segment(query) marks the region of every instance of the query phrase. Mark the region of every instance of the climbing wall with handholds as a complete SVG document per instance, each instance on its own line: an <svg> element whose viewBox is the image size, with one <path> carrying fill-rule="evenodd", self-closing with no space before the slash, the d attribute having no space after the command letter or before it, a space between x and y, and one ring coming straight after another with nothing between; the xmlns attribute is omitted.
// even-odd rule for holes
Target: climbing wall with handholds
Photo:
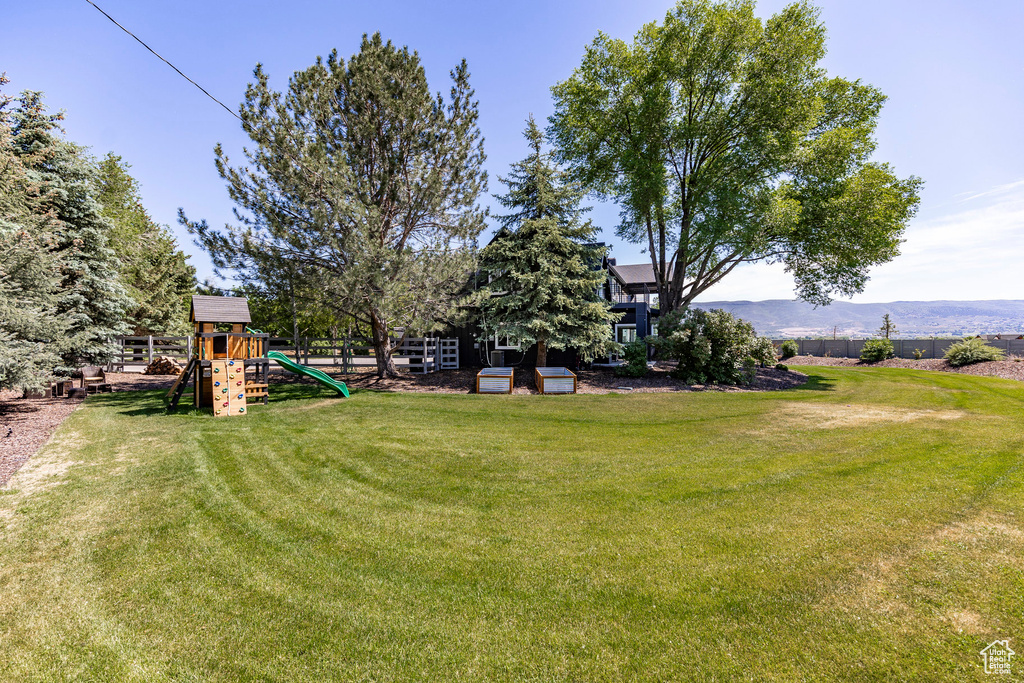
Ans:
<svg viewBox="0 0 1024 683"><path fill-rule="evenodd" d="M243 362L231 360L219 360L211 362L213 408L215 416L232 416L246 413L245 375Z"/></svg>

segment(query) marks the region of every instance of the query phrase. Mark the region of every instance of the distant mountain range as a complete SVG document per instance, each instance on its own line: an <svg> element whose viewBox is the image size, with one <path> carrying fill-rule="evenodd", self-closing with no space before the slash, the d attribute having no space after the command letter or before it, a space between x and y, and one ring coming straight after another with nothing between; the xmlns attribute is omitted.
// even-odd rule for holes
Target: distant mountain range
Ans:
<svg viewBox="0 0 1024 683"><path fill-rule="evenodd" d="M859 338L871 336L879 329L883 315L889 313L901 337L962 336L972 334L1024 333L1024 300L936 301L905 301L861 304L837 302L825 307L817 307L801 301L785 300L767 300L758 302L738 301L698 302L693 305L706 310L720 308L752 323L759 334L775 337L812 337L831 336Z"/></svg>

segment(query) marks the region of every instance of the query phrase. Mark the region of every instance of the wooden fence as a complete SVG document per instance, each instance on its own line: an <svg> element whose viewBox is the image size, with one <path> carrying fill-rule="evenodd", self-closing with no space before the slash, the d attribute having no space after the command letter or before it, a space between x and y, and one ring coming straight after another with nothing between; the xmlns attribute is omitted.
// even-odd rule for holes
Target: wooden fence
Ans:
<svg viewBox="0 0 1024 683"><path fill-rule="evenodd" d="M118 338L114 341L120 345L120 351L117 357L108 365L108 369L112 371L120 370L127 366L147 365L159 356L168 356L180 362L186 362L193 355L193 337L175 336L127 336Z"/></svg>
<svg viewBox="0 0 1024 683"><path fill-rule="evenodd" d="M823 339L795 339L798 345L800 355L845 358L859 358L866 339L833 340ZM923 358L942 358L949 347L961 339L891 339L896 357L905 358L914 358L915 350L920 350ZM1005 351L1010 355L1024 355L1024 339L1003 339L1001 340L985 340L988 344ZM777 348L786 340L777 339L772 341Z"/></svg>
<svg viewBox="0 0 1024 683"><path fill-rule="evenodd" d="M337 366L346 374L377 367L372 343L366 339L339 339L299 337L297 348L293 338L270 337L268 350L278 351L302 364L316 367ZM140 371L158 356L168 356L183 364L193 355L193 337L164 336L118 337L116 341L120 346L120 353L108 366L108 371ZM411 373L425 374L439 370L460 368L458 339L427 338L405 338L392 354L397 366L407 368Z"/></svg>

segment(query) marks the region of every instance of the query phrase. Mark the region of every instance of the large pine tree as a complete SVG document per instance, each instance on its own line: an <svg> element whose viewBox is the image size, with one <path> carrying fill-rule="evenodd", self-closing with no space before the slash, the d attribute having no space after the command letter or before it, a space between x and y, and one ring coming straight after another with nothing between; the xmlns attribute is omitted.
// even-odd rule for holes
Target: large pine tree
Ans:
<svg viewBox="0 0 1024 683"><path fill-rule="evenodd" d="M545 367L548 349L574 348L587 360L610 353L615 347L611 334L611 324L617 317L598 293L605 277L601 264L604 250L591 244L598 228L581 217L586 210L579 206L584 192L560 171L543 148L543 135L531 116L524 134L532 151L526 158L512 165L508 178L499 178L508 188L508 194L495 197L510 213L497 217L501 227L493 240L481 251L481 271L489 280L481 304L481 327L488 337L496 334L513 339L524 345L537 344L537 366Z"/></svg>
<svg viewBox="0 0 1024 683"><path fill-rule="evenodd" d="M66 335L49 345L60 353L60 362L52 369L55 375L66 375L84 364L100 364L112 358L115 348L112 338L129 330L124 323L126 311L134 304L119 281L119 261L107 244L112 225L101 215L101 208L95 197L97 166L83 149L63 138L58 127L61 116L48 114L40 93L25 91L10 116L10 149L24 168L25 205L30 216L45 217L46 235L35 234L36 239L46 239L49 256L53 258L58 278L53 314L67 321Z"/></svg>
<svg viewBox="0 0 1024 683"><path fill-rule="evenodd" d="M135 335L145 335L157 333L186 334L188 329L189 295L195 292L195 268L186 262L187 257L179 248L168 227L157 224L143 207L139 182L129 174L130 166L119 156L109 152L99 163L97 182L97 197L102 207L102 215L111 222L110 246L120 262L120 279L135 303L128 311L126 322Z"/></svg>
<svg viewBox="0 0 1024 683"><path fill-rule="evenodd" d="M68 318L57 314L59 275L59 259L50 249L55 239L50 216L32 213L28 196L38 190L29 182L24 158L15 153L9 107L11 99L0 94L0 388L44 386L60 361L60 353L69 325ZM0 73L0 87L7 79Z"/></svg>
<svg viewBox="0 0 1024 683"><path fill-rule="evenodd" d="M465 61L453 69L449 98L431 92L418 54L375 36L365 36L359 51L347 63L335 53L291 77L286 95L270 90L268 75L258 66L239 114L253 143L244 166L233 166L218 145L217 166L238 206L241 226L220 233L204 223L181 219L208 250L216 267L230 270L232 276L262 286L270 273L289 273L303 289L317 289L339 318L351 316L371 330L379 376L398 374L392 356L395 328L418 332L436 330L457 308L467 272L472 269L472 247L483 226L483 213L476 200L487 184L477 108Z"/></svg>

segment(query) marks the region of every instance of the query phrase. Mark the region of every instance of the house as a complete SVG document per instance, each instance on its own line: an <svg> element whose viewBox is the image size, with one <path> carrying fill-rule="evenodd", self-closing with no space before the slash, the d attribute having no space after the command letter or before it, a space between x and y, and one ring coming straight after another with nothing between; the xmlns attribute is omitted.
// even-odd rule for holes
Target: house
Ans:
<svg viewBox="0 0 1024 683"><path fill-rule="evenodd" d="M593 265L606 271L607 277L599 295L611 303L611 310L622 315L612 326L613 339L622 344L656 334L658 316L656 284L652 264L617 265L615 258L606 257L600 262ZM473 325L449 329L444 335L459 338L460 356L473 365L531 366L536 362L536 347L524 348L515 340L496 335L484 341L479 340L479 330ZM579 355L572 349L561 350L549 349L547 365L580 368Z"/></svg>
<svg viewBox="0 0 1024 683"><path fill-rule="evenodd" d="M653 267L650 263L642 264L618 265L615 258L607 258L605 266L608 273L607 287L603 297L612 302L612 310L623 314L620 320L614 324L614 339L620 343L625 343L657 334L657 320L659 316L657 305L657 287Z"/></svg>

